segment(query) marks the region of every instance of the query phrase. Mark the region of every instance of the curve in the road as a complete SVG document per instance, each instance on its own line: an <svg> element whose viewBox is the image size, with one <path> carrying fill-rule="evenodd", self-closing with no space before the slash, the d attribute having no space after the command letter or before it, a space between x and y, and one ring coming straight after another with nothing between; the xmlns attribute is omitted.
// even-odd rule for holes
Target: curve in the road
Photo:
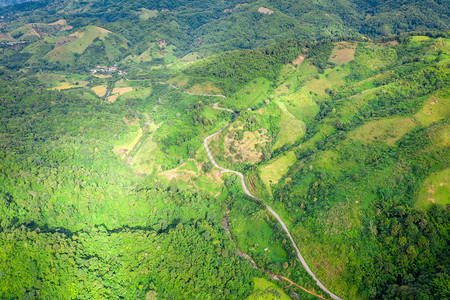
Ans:
<svg viewBox="0 0 450 300"><path fill-rule="evenodd" d="M216 103L211 107L215 109L228 111L234 114L233 120L232 120L217 132L205 138L203 143L206 150L208 156L212 164L223 172L228 172L233 173L239 176L241 180L242 186L244 191L249 197L260 200L258 198L251 194L246 185L245 178L243 174L237 171L231 170L224 168L217 164L209 148L208 144L208 140L217 135L221 133L231 124L235 121L238 115L233 110L219 107L218 106L219 103ZM305 260L301 254L299 249L290 232L286 225L279 215L268 205L262 201L268 211L277 219L288 236L290 240L296 251L298 257L301 263L310 276L314 279L317 285L332 298L338 300L344 300L333 293L326 288L319 280L311 270L307 264ZM192 95L212 97L218 97L227 98L223 95L195 94L191 93L184 91L184 93ZM175 89L179 90L175 85L169 84Z"/></svg>

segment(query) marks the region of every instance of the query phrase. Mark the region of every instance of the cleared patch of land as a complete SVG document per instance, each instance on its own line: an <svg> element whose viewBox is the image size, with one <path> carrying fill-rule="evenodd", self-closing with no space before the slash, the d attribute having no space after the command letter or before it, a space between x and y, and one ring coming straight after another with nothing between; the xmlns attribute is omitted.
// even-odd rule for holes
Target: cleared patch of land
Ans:
<svg viewBox="0 0 450 300"><path fill-rule="evenodd" d="M327 150L319 153L318 154L316 159L314 162L314 166L316 166L322 169L334 170L337 168L337 164L338 154L335 152L331 150Z"/></svg>
<svg viewBox="0 0 450 300"><path fill-rule="evenodd" d="M94 93L99 97L103 97L106 93L107 88L106 87L106 86L101 85L103 86L96 86L92 88L91 88Z"/></svg>
<svg viewBox="0 0 450 300"><path fill-rule="evenodd" d="M68 82L62 82L57 86L50 89L53 90L61 90L73 88L78 86L74 85L73 85Z"/></svg>
<svg viewBox="0 0 450 300"><path fill-rule="evenodd" d="M178 88L184 89L187 85L189 82L189 78L182 76L178 76L166 81L171 84L172 84Z"/></svg>
<svg viewBox="0 0 450 300"><path fill-rule="evenodd" d="M438 127L431 130L430 134L433 142L436 146L449 147L450 145L450 133L449 135L450 129L450 125L444 125Z"/></svg>
<svg viewBox="0 0 450 300"><path fill-rule="evenodd" d="M144 99L151 95L152 91L152 88L150 87L143 88L137 87L139 88L136 88L132 91L126 93L122 95L121 94L121 99L133 99L137 98Z"/></svg>
<svg viewBox="0 0 450 300"><path fill-rule="evenodd" d="M68 42L63 43L46 54L46 58L47 58L51 61L70 62L75 59L75 54L82 54L96 39L103 40L109 35L113 35L117 37L121 42L124 47L127 47L127 40L103 28L95 26L88 26L72 34L65 38Z"/></svg>
<svg viewBox="0 0 450 300"><path fill-rule="evenodd" d="M356 129L349 134L349 137L363 142L364 143L369 143L377 140L382 141L391 146L392 146L410 130L418 125L409 118L394 118L390 119L377 120L372 121Z"/></svg>
<svg viewBox="0 0 450 300"><path fill-rule="evenodd" d="M113 151L117 153L123 157L131 151L139 141L141 138L143 134L143 129L137 126L132 126L134 127L130 127L130 132L125 135L115 142Z"/></svg>
<svg viewBox="0 0 450 300"><path fill-rule="evenodd" d="M358 287L354 284L343 279L342 274L345 273L345 266L348 262L347 251L351 251L349 247L343 245L339 251L334 249L334 245L329 243L325 244L318 241L316 235L303 228L298 227L294 229L292 233L302 254L308 265L311 269L326 287L338 295L347 294L349 299L360 299L357 295ZM349 213L353 214L353 210Z"/></svg>
<svg viewBox="0 0 450 300"><path fill-rule="evenodd" d="M332 52L329 58L329 61L338 64L336 65L341 65L348 62L352 61L355 57L355 52L357 44L352 42L353 43L347 42L338 42L332 51Z"/></svg>
<svg viewBox="0 0 450 300"><path fill-rule="evenodd" d="M161 172L165 167L166 163L171 160L168 155L167 155L159 149L157 142L154 141L154 132L161 126L156 124L152 123L149 126L147 134L139 148L134 155L130 163L132 167L136 172L149 174L155 172Z"/></svg>
<svg viewBox="0 0 450 300"><path fill-rule="evenodd" d="M191 87L188 91L189 92L195 94L220 94L220 89L216 87L211 83L209 82L205 82L207 83L197 84Z"/></svg>
<svg viewBox="0 0 450 300"><path fill-rule="evenodd" d="M207 173L203 172L204 163L200 163L194 159L190 159L179 166L173 169L158 173L158 177L162 180L168 183L176 183L176 185L182 188L192 186L210 193L213 195L220 193L223 187L223 175L218 169L213 169Z"/></svg>
<svg viewBox="0 0 450 300"><path fill-rule="evenodd" d="M433 173L425 180L418 194L417 200L415 204L416 207L425 209L430 207L434 203L440 204L446 206L450 204L450 192L449 185L450 173L450 169L448 168L439 172Z"/></svg>
<svg viewBox="0 0 450 300"><path fill-rule="evenodd" d="M308 92L307 93L311 92L318 95L318 96L323 98L327 96L326 90L331 88L340 86L345 83L344 77L348 75L349 71L345 69L336 68L331 70L326 70L326 74L321 74L318 79L316 78L309 81L301 90Z"/></svg>
<svg viewBox="0 0 450 300"><path fill-rule="evenodd" d="M355 61L367 67L372 70L381 68L382 67L393 62L397 59L397 54L395 50L391 47L387 47L383 45L372 44L368 43L358 43L355 54Z"/></svg>
<svg viewBox="0 0 450 300"><path fill-rule="evenodd" d="M286 109L296 118L305 122L312 120L316 115L319 111L319 105L313 100L309 94L298 92L299 93L294 93L287 96L281 98L281 100L285 105Z"/></svg>
<svg viewBox="0 0 450 300"><path fill-rule="evenodd" d="M427 126L431 125L432 123L436 123L442 119L450 118L450 97L443 97L433 96L428 100L420 111L414 116L422 125Z"/></svg>
<svg viewBox="0 0 450 300"><path fill-rule="evenodd" d="M156 10L150 10L145 8L141 8L139 12L139 18L144 21L149 19L152 18L157 17L158 13L158 11Z"/></svg>
<svg viewBox="0 0 450 300"><path fill-rule="evenodd" d="M275 299L280 300L287 300L291 299L283 290L273 283L266 280L267 279L255 277L254 280L254 289L251 295L246 298L246 300L271 300Z"/></svg>
<svg viewBox="0 0 450 300"><path fill-rule="evenodd" d="M282 176L286 174L291 166L295 163L296 157L293 151L289 151L289 152L273 161L268 165L264 166L260 169L261 171L261 178L268 188L272 184L276 184Z"/></svg>
<svg viewBox="0 0 450 300"><path fill-rule="evenodd" d="M269 95L269 91L271 83L270 81L264 78L257 78L249 83L234 95L234 98L227 98L225 104L230 108L239 110L244 109L255 106L260 103L266 100L270 97Z"/></svg>
<svg viewBox="0 0 450 300"><path fill-rule="evenodd" d="M132 91L134 89L131 87L117 87L112 90L111 96L108 97L108 101L111 103L115 102L119 96L120 96L124 94Z"/></svg>
<svg viewBox="0 0 450 300"><path fill-rule="evenodd" d="M97 74L92 75L97 78L106 79L106 78L110 78L113 76L111 75Z"/></svg>
<svg viewBox="0 0 450 300"><path fill-rule="evenodd" d="M281 102L276 102L280 108L282 112L281 119L279 123L280 130L278 134L276 143L274 148L278 148L283 146L287 144L292 144L298 139L305 134L306 127L304 122L298 120L287 110L285 105Z"/></svg>
<svg viewBox="0 0 450 300"><path fill-rule="evenodd" d="M306 57L306 55L301 55L298 57L294 60L293 60L292 64L296 66L301 66Z"/></svg>
<svg viewBox="0 0 450 300"><path fill-rule="evenodd" d="M253 131L246 131L239 133L242 135L242 139L240 141L238 137L238 132L233 131L226 135L224 140L225 152L225 157L230 158L234 163L238 162L255 163L259 163L262 159L262 149L265 147L266 143L270 141L270 136L265 128L260 128L259 130ZM242 131L242 129L240 128L237 130Z"/></svg>
<svg viewBox="0 0 450 300"><path fill-rule="evenodd" d="M269 15L274 13L275 12L267 8L261 6L261 7L258 8L258 12L263 13L261 14Z"/></svg>

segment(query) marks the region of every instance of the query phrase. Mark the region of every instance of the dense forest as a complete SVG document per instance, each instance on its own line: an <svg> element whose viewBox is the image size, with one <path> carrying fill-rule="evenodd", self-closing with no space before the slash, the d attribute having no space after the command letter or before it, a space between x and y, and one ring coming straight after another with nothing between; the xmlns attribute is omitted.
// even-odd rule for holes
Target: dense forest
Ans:
<svg viewBox="0 0 450 300"><path fill-rule="evenodd" d="M295 253L297 245L310 269L325 287L343 299L450 299L449 218L450 39L448 29L449 3L441 1L320 1L134 1L6 1L0 2L0 249L0 299L316 299L330 296L307 272ZM207 144L215 161L224 168L241 172L254 199L245 193L239 176L215 168L204 146L204 138L218 132ZM291 242L280 222L263 205L268 203L285 222L296 245Z"/></svg>

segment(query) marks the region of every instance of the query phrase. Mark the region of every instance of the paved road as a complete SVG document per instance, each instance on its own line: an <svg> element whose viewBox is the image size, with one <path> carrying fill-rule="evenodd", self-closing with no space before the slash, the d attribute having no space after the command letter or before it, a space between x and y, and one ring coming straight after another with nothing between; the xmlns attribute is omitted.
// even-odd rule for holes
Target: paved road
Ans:
<svg viewBox="0 0 450 300"><path fill-rule="evenodd" d="M239 176L241 180L243 191L249 196L255 199L259 199L250 193L248 189L246 184L244 175L242 173L224 168L217 164L209 148L208 144L208 140L217 135L221 133L231 124L235 121L237 117L237 113L232 110L218 107L219 103L215 103L212 107L215 109L228 111L234 114L234 119L225 126L217 132L205 138L203 143L206 150L208 156L213 165L219 169L223 172L228 172L233 173ZM310 276L315 280L318 286L332 298L338 300L344 300L330 291L322 284L311 270L304 259L300 252L298 247L285 223L281 218L270 206L263 202L262 202L270 213L277 219L290 239L290 240L296 251L298 257L301 263ZM195 94L184 91L182 91L190 95L205 96L214 97L218 97L227 98L222 95ZM178 88L171 84L170 84L173 88L178 89Z"/></svg>

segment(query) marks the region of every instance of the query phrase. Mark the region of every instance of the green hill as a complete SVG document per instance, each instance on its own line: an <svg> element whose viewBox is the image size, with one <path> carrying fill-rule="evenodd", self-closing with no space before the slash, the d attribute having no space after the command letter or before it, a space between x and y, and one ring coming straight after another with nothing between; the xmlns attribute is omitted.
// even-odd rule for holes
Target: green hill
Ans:
<svg viewBox="0 0 450 300"><path fill-rule="evenodd" d="M2 8L0 12L8 19L15 20L20 17L20 22L33 20L35 15L43 14L47 11L55 12L52 17L66 19L70 25L79 28L96 23L101 27L121 35L133 43L152 42L157 38L166 40L178 48L182 56L192 51L199 52L204 55L229 50L254 48L268 45L275 41L288 38L319 40L324 38L348 36L365 36L371 38L402 33L410 31L437 30L448 30L450 8L447 2L425 1L404 1L400 4L391 2L349 0L335 1L328 0L319 2L301 1L258 0L246 1L222 1L212 0L207 2L195 1L175 1L170 3L158 1L100 1L89 1L91 2L55 1L22 4L18 6Z"/></svg>
<svg viewBox="0 0 450 300"><path fill-rule="evenodd" d="M446 33L425 36L414 35L386 38L375 42L364 39L327 40L319 43L289 40L254 50L228 52L198 61L165 62L160 47L153 44L131 60L151 66L147 74L151 80L128 80L61 73L23 74L22 83L9 78L7 72L2 75L8 81L1 86L2 106L0 207L1 211L0 270L3 275L0 291L2 297L42 296L55 297L61 293L70 298L93 297L114 297L128 293L142 297L169 297L183 293L188 299L229 296L241 298L262 293L255 279L269 276L237 255L236 246L268 271L285 276L309 292L322 293L299 263L285 235L264 208L244 195L239 181L231 175L222 174L210 165L202 144L204 137L219 130L230 120L230 114L210 108L217 98L189 95L162 83L165 79L194 93L225 93L229 96L219 104L240 112L235 122L209 144L219 165L243 172L253 193L271 205L284 219L309 266L326 287L343 298L422 297L445 298L448 262L445 249L448 238L448 177L448 118L450 42ZM80 60L93 44L115 34L92 25L77 33L78 39L61 46ZM71 85L65 93L43 90L37 86L49 80ZM227 206L230 210L228 224L235 244L230 242L221 225ZM93 93L110 89L115 96L113 103L105 103ZM280 286L287 294L312 295L295 286ZM279 293L272 286L269 293Z"/></svg>
<svg viewBox="0 0 450 300"><path fill-rule="evenodd" d="M66 63L75 61L76 58L80 59L83 55L94 55L103 56L105 61L113 61L123 54L121 52L128 50L127 40L105 29L94 26L88 26L65 37L62 45L57 46L44 57L50 61L55 62L57 61Z"/></svg>

